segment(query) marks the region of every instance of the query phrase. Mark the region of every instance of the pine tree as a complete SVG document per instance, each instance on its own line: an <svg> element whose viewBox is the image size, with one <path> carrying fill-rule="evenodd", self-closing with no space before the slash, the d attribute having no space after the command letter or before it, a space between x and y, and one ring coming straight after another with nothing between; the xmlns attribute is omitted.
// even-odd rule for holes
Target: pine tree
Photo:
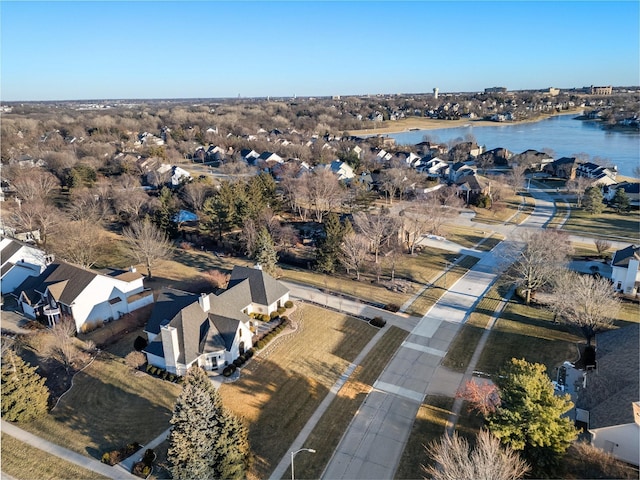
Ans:
<svg viewBox="0 0 640 480"><path fill-rule="evenodd" d="M27 422L47 413L49 394L49 390L45 385L45 379L36 373L37 367L32 367L11 350L7 350L2 356L1 389L1 410L3 419L14 422Z"/></svg>
<svg viewBox="0 0 640 480"><path fill-rule="evenodd" d="M277 260L278 262L277 254L273 240L266 227L262 227L258 233L256 238L254 258L264 271L270 275L275 276Z"/></svg>
<svg viewBox="0 0 640 480"><path fill-rule="evenodd" d="M601 213L604 209L603 197L599 187L593 186L586 189L585 194L583 201L584 210L591 214L597 214Z"/></svg>
<svg viewBox="0 0 640 480"><path fill-rule="evenodd" d="M556 466L572 442L577 436L577 432L570 419L563 415L573 407L569 395L559 396L555 395L553 386L544 365L513 358L496 380L500 393L501 404L495 412L489 416L489 428L492 434L501 439L502 443L510 446L513 450L522 451L525 457L534 468L534 474L547 473Z"/></svg>
<svg viewBox="0 0 640 480"><path fill-rule="evenodd" d="M250 452L247 429L239 419L223 407L219 394L203 370L196 366L190 368L185 378L185 386L177 401L171 422L174 426L171 431L168 458L171 465L171 472L174 479L212 478L240 479L245 477L250 462Z"/></svg>
<svg viewBox="0 0 640 480"><path fill-rule="evenodd" d="M316 254L316 267L319 271L327 273L334 273L340 262L341 252L341 245L347 232L352 230L350 223L343 225L340 221L338 215L332 212L326 218L325 222L323 223L324 235L318 243Z"/></svg>
<svg viewBox="0 0 640 480"><path fill-rule="evenodd" d="M621 188L617 188L614 195L613 199L611 201L611 206L615 209L617 213L628 210L630 204L630 200L626 192Z"/></svg>

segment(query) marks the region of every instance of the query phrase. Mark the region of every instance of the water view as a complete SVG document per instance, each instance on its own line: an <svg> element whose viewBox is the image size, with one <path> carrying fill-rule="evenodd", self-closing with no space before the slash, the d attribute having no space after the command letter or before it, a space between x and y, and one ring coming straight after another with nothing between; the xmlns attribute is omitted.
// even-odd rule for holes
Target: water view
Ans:
<svg viewBox="0 0 640 480"><path fill-rule="evenodd" d="M490 126L474 126L470 124L464 127L448 128L432 130L423 130L389 134L399 144L416 144L426 139L443 143L472 134L476 138L477 142L488 150L502 146L515 153L520 153L528 149L542 150L549 149L553 151L554 158L584 153L597 163L605 163L617 166L619 173L626 176L633 176L633 168L640 163L640 132L604 130L595 122L575 120L576 114L554 116L540 122Z"/></svg>

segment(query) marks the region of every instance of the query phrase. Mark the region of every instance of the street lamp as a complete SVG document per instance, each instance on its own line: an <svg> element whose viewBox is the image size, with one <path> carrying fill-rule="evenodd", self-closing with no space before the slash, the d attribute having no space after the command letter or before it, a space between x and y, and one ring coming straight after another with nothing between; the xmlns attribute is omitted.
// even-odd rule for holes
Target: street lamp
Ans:
<svg viewBox="0 0 640 480"><path fill-rule="evenodd" d="M445 263L444 280L444 288L446 291L447 287L447 282L446 278L447 272L449 268L450 263L451 262L447 261Z"/></svg>
<svg viewBox="0 0 640 480"><path fill-rule="evenodd" d="M294 458L296 454L300 452L305 451L312 453L316 453L316 449L303 448L291 453L291 480L295 480L294 473Z"/></svg>

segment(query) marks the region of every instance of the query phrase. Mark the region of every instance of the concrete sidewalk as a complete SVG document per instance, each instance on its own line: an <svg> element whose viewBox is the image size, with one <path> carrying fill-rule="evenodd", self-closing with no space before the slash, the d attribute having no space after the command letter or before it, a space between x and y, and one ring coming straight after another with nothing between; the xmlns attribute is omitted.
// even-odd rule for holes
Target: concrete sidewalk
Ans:
<svg viewBox="0 0 640 480"><path fill-rule="evenodd" d="M77 453L36 436L28 432L9 422L0 420L1 431L36 448L80 466L86 469L112 479L138 479L139 477L133 475L123 468L119 466L112 467L92 458Z"/></svg>

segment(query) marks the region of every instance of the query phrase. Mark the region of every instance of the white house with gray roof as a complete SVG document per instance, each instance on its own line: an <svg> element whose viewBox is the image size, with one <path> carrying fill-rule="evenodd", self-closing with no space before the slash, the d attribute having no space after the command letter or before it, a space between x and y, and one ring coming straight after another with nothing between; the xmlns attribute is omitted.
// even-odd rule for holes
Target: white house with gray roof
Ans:
<svg viewBox="0 0 640 480"><path fill-rule="evenodd" d="M208 371L221 369L253 346L250 314L268 314L283 306L289 298L289 290L272 277L259 269L235 266L230 277L228 288L220 294L195 294L172 289L164 289L159 295L151 316L145 328L149 343L144 350L148 363L178 375L183 375L191 365L196 364Z"/></svg>
<svg viewBox="0 0 640 480"><path fill-rule="evenodd" d="M640 246L636 245L631 245L615 252L611 261L612 272L611 279L616 290L622 292L627 295L637 295L640 284Z"/></svg>
<svg viewBox="0 0 640 480"><path fill-rule="evenodd" d="M9 238L2 238L0 241L0 257L1 261L0 278L1 291L2 295L13 292L18 286L28 278L38 276L46 267L53 260L52 256L37 248Z"/></svg>

